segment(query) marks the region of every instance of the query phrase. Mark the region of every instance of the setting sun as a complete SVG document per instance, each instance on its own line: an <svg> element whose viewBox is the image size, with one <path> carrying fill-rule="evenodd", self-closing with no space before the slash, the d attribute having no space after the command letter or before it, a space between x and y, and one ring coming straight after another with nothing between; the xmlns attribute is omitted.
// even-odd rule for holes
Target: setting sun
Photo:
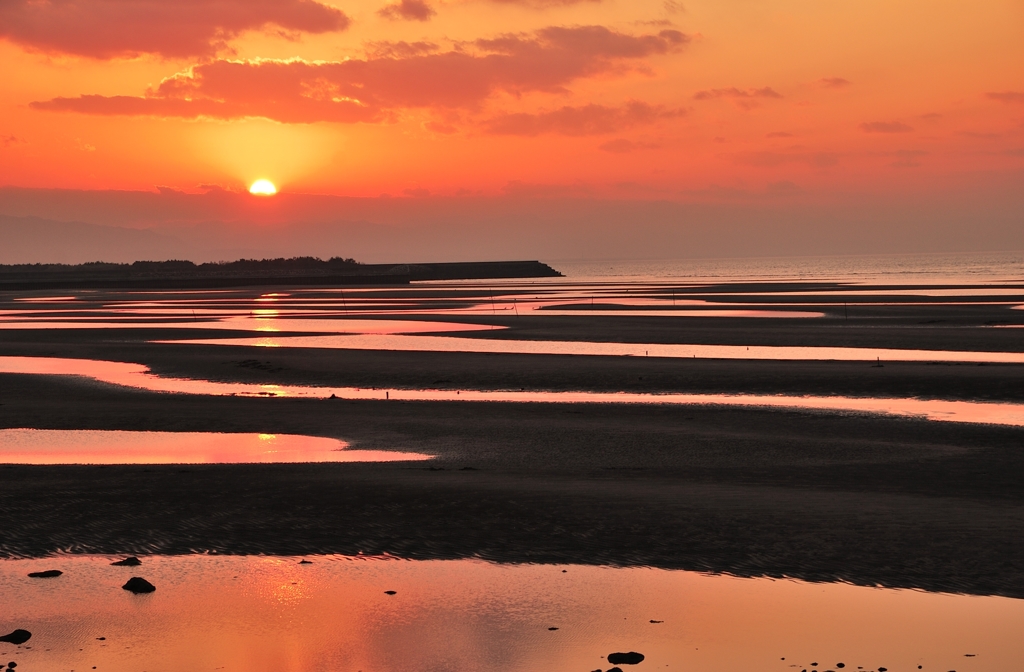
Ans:
<svg viewBox="0 0 1024 672"><path fill-rule="evenodd" d="M274 184L268 180L264 179L259 179L252 184L249 189L250 193L255 195L268 196L276 194L277 190Z"/></svg>

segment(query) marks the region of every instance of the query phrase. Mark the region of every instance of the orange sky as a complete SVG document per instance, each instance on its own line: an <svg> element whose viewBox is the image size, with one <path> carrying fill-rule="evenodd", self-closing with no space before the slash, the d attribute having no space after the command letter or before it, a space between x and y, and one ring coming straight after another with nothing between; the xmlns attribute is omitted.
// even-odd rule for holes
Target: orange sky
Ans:
<svg viewBox="0 0 1024 672"><path fill-rule="evenodd" d="M799 203L806 227L827 226L832 216L805 210L810 205L869 205L879 211L960 198L954 206L935 207L968 242L975 223L996 211L1001 236L974 243L990 249L1018 239L1024 168L1024 5L1019 0L822 2L811 0L393 0L329 3L309 0L7 0L0 9L0 188L155 191L158 187L198 194L216 187L239 192L258 178L271 179L284 194L492 199L511 197L690 203L771 202L775 218L786 219L778 203ZM47 215L42 191L37 209L10 205L0 193L0 215ZM601 225L629 227L630 214ZM87 221L107 224L101 213Z"/></svg>
<svg viewBox="0 0 1024 672"><path fill-rule="evenodd" d="M205 183L236 189L264 176L286 191L371 196L383 193L497 194L514 184L554 186L609 196L691 199L705 190L926 190L1000 174L1019 175L1024 162L1024 6L1018 0L825 3L808 0L624 1L618 0L494 0L322 3L300 0L162 3L156 0L11 1L0 7L0 139L0 184L33 187L152 189L156 184L190 191Z"/></svg>

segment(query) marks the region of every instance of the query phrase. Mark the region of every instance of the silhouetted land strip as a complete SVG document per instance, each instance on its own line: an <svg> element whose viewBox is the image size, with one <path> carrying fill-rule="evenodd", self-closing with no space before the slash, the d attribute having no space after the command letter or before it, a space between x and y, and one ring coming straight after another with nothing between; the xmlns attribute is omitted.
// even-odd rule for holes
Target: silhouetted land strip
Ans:
<svg viewBox="0 0 1024 672"><path fill-rule="evenodd" d="M330 286L407 284L411 281L516 278L559 277L560 273L538 261L461 262L409 264L362 264L351 259L333 258L325 261L311 257L287 259L240 260L233 262L195 264L189 261L135 262L131 264L91 263L76 265L48 264L0 265L0 291L18 291L38 289L205 289L256 286L271 284L295 286Z"/></svg>
<svg viewBox="0 0 1024 672"><path fill-rule="evenodd" d="M642 565L733 573L1024 597L1024 492L1018 476L1024 471L1024 430L833 413L731 408L547 404L499 404L232 398L152 394L55 377L1 375L0 425L14 427L297 433L345 438L361 448L416 450L438 454L436 464L371 464L60 467L0 466L1 553L9 556L42 555L59 551L115 553L387 553L410 558L482 557L496 561Z"/></svg>

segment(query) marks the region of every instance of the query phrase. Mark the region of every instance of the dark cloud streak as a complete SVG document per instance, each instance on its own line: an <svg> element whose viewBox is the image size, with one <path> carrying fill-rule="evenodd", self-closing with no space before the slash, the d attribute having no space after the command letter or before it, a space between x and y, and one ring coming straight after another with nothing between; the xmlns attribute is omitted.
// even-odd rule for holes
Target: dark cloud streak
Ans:
<svg viewBox="0 0 1024 672"><path fill-rule="evenodd" d="M1006 103L1024 103L1024 92L1008 91L1002 92L990 92L986 93L986 97Z"/></svg>
<svg viewBox="0 0 1024 672"><path fill-rule="evenodd" d="M348 17L338 9L312 0L158 0L89 0L40 2L35 0L3 0L0 4L0 36L31 50L106 59L152 54L170 58L211 57L226 49L229 41L245 31L265 29L274 26L281 30L300 33L325 33L345 30L350 24Z"/></svg>
<svg viewBox="0 0 1024 672"><path fill-rule="evenodd" d="M425 22L430 20L437 12L428 4L422 0L400 0L400 2L386 6L378 11L378 15L393 20L408 20Z"/></svg>
<svg viewBox="0 0 1024 672"><path fill-rule="evenodd" d="M902 122L868 122L860 124L859 126L865 133L904 133L913 131L912 127Z"/></svg>
<svg viewBox="0 0 1024 672"><path fill-rule="evenodd" d="M633 101L622 107L611 107L594 104L577 107L565 106L556 110L534 114L521 113L500 115L484 122L484 132L497 135L537 136L543 134L556 134L568 136L585 136L615 133L639 125L647 125L662 119L679 117L685 114L684 110L663 108L637 101Z"/></svg>
<svg viewBox="0 0 1024 672"><path fill-rule="evenodd" d="M730 88L702 90L693 95L694 100L705 100L721 98L737 98L741 99L758 98L773 98L778 99L784 97L769 87L765 87L758 89L750 89L742 90L735 87Z"/></svg>

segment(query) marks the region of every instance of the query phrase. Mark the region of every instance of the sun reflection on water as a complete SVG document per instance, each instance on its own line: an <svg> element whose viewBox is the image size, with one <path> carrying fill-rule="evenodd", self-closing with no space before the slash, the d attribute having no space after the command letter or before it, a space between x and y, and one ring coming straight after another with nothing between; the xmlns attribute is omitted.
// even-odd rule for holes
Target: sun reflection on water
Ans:
<svg viewBox="0 0 1024 672"><path fill-rule="evenodd" d="M110 557L86 556L0 561L0 585L4 588L6 615L47 645L16 650L17 660L26 670L97 669L111 671L217 669L227 672L325 670L396 672L408 670L472 670L482 672L547 672L604 668L608 652L634 650L644 653L649 669L754 670L777 672L811 667L811 660L844 661L848 669L962 669L983 672L1023 669L1024 650L1016 643L1024 617L1024 601L785 580L753 579L646 568L615 568L569 565L497 565L476 560L408 561L332 556L292 557L194 556L144 556L142 568L110 567ZM126 576L140 571L159 588L144 600L118 589ZM58 566L64 571L59 591L43 591L25 573ZM965 660L965 652L982 654Z"/></svg>

